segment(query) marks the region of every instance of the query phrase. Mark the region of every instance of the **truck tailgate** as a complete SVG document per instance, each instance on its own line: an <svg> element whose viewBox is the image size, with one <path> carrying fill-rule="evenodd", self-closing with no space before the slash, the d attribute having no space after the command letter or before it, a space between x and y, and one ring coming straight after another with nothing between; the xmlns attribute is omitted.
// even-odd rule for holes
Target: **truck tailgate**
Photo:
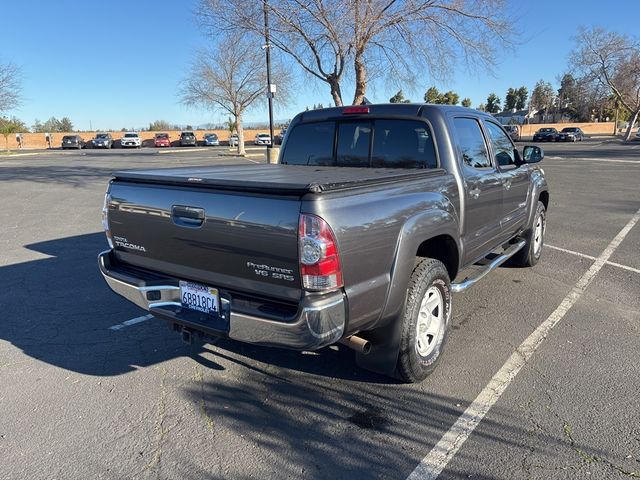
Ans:
<svg viewBox="0 0 640 480"><path fill-rule="evenodd" d="M211 286L276 298L286 301L297 301L302 296L298 260L298 243L297 234L301 199L294 195L261 194L219 190L199 187L148 183L115 179L111 185L108 204L110 228L115 247L116 258L125 263L180 279L203 283Z"/></svg>

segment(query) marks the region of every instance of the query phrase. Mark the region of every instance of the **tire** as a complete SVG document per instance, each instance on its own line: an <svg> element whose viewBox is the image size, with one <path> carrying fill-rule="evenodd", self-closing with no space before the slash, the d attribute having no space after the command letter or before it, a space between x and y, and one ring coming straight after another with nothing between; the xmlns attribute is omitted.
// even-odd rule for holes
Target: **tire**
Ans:
<svg viewBox="0 0 640 480"><path fill-rule="evenodd" d="M436 259L426 258L418 263L411 275L407 292L406 302L402 318L400 346L396 368L396 377L407 383L416 383L425 379L435 368L442 353L449 329L451 312L451 292L449 275L443 263Z"/></svg>
<svg viewBox="0 0 640 480"><path fill-rule="evenodd" d="M509 260L509 265L519 267L531 267L537 264L541 256L544 244L544 237L546 229L546 209L542 201L538 202L532 225L523 236L526 242L524 247Z"/></svg>

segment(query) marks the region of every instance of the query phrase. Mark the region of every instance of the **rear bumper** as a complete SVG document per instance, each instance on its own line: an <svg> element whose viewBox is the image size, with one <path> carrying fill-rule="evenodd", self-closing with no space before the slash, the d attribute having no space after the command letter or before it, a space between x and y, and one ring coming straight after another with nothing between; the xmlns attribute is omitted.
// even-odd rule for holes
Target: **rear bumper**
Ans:
<svg viewBox="0 0 640 480"><path fill-rule="evenodd" d="M134 276L125 269L119 268L111 250L100 253L98 258L100 270L106 282L113 291L157 317L207 335L226 337L243 342L301 350L313 350L335 343L343 336L346 319L346 303L342 291L313 298L303 298L294 319L280 321L235 311L233 301L221 294L221 314L216 318L181 307L179 280L171 277L163 278L153 274L146 277L142 272Z"/></svg>

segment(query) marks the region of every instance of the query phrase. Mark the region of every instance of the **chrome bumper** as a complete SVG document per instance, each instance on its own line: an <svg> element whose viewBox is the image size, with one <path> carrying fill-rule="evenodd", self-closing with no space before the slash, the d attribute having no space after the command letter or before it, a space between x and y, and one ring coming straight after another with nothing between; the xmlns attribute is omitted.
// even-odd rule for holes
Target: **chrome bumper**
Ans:
<svg viewBox="0 0 640 480"><path fill-rule="evenodd" d="M221 297L220 316L213 325L193 320L195 312L181 307L180 290L177 279L169 278L162 284L147 285L144 279L131 276L130 274L119 272L113 261L112 250L100 253L98 258L100 270L106 282L114 292L158 317L208 335L225 336L238 341L261 345L282 347L299 350L313 350L335 343L343 336L346 319L346 304L343 292L336 292L311 299L303 298L294 321L283 322L233 311L233 302Z"/></svg>

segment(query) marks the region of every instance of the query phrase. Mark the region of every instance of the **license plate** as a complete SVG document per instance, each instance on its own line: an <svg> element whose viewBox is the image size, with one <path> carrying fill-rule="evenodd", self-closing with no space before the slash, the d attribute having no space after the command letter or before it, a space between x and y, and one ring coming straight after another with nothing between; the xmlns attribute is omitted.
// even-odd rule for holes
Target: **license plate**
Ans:
<svg viewBox="0 0 640 480"><path fill-rule="evenodd" d="M181 303L183 307L209 314L219 314L219 294L217 289L196 283L181 281L179 283L181 291Z"/></svg>

